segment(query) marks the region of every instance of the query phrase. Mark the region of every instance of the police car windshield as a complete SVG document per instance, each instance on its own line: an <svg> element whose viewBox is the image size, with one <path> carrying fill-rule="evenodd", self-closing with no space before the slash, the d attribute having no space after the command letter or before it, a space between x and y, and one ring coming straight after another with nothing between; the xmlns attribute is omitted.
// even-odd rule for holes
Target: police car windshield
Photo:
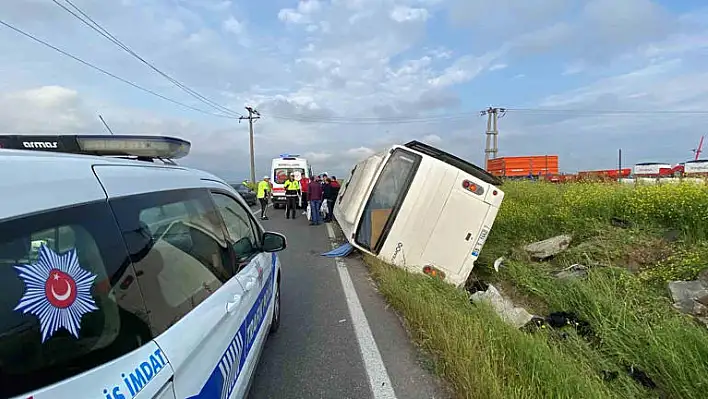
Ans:
<svg viewBox="0 0 708 399"><path fill-rule="evenodd" d="M277 168L274 172L274 179L275 183L279 184L283 184L291 174L294 174L296 179L300 177L305 175L305 170L302 168Z"/></svg>

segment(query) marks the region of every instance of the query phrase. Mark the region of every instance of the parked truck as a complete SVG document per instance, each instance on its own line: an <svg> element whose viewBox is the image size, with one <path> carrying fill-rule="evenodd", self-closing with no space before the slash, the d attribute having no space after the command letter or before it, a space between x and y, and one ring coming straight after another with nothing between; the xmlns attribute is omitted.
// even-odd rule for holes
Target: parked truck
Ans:
<svg viewBox="0 0 708 399"><path fill-rule="evenodd" d="M510 178L524 178L554 175L559 175L558 155L539 155L535 156L513 156L490 159L487 163L486 168L489 173L497 177Z"/></svg>

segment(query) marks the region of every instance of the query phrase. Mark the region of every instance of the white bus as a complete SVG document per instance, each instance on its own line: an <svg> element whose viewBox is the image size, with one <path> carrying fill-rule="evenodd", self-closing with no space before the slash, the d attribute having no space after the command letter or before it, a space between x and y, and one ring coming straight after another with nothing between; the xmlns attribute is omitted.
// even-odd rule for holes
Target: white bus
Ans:
<svg viewBox="0 0 708 399"><path fill-rule="evenodd" d="M413 271L439 277L456 286L464 285L469 276L490 231L504 196L499 188L501 181L484 170L453 155L416 141L412 141L404 145L396 145L385 152L374 155L355 165L345 186L341 189L334 208L334 214L347 239L354 247L394 265Z"/></svg>
<svg viewBox="0 0 708 399"><path fill-rule="evenodd" d="M308 179L312 178L312 169L307 159L299 157L299 155L281 154L280 157L272 159L271 175L273 188L273 194L272 198L274 208L285 207L285 192L283 184L290 174L294 174L296 180L300 181L304 177Z"/></svg>

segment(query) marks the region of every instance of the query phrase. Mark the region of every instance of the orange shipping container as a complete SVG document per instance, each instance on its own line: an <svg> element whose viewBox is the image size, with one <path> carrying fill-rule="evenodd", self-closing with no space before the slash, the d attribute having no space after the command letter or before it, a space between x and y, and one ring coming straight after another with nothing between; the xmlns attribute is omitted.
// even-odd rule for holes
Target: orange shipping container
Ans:
<svg viewBox="0 0 708 399"><path fill-rule="evenodd" d="M536 175L559 174L558 159L558 155L542 155L540 156L525 156L503 157L488 160L487 171L495 176L506 177L522 177L532 175Z"/></svg>

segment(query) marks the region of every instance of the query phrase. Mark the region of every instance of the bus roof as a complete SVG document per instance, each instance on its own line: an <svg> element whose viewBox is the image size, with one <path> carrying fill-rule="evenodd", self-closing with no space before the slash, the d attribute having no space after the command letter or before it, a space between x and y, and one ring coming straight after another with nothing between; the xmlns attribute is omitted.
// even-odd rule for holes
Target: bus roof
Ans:
<svg viewBox="0 0 708 399"><path fill-rule="evenodd" d="M403 146L432 157L459 169L469 174L474 176L487 183L497 186L502 186L502 180L494 176L483 169L475 165L456 156L436 148L415 140L412 140Z"/></svg>

